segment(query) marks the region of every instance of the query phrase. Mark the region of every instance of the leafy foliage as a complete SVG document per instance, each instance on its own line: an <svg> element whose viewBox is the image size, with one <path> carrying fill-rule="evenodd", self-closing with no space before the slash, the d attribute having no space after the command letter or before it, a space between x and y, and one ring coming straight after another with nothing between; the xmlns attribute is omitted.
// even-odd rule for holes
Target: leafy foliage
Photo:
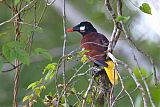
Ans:
<svg viewBox="0 0 160 107"><path fill-rule="evenodd" d="M50 60L52 60L52 56L48 51L48 50L40 48L36 48L35 50L35 54L38 55L42 55L46 58Z"/></svg>
<svg viewBox="0 0 160 107"><path fill-rule="evenodd" d="M31 101L35 100L36 102L36 97L40 97L43 90L46 90L46 88L45 84L51 79L52 79L55 73L57 65L57 63L50 63L52 64L48 64L44 69L42 74L45 75L43 79L42 77L39 81L36 81L28 85L27 90L31 89L33 92L31 95L27 95L23 98L23 102L27 101L30 100L28 101L33 100Z"/></svg>
<svg viewBox="0 0 160 107"><path fill-rule="evenodd" d="M10 62L11 62L16 59L20 60L22 63L29 65L30 60L29 55L24 49L24 45L25 46L23 43L16 41L12 41L14 42L10 42L4 45L3 44L2 51L2 52L6 59Z"/></svg>
<svg viewBox="0 0 160 107"><path fill-rule="evenodd" d="M134 68L133 71L137 78L141 79L142 78L140 73L143 73L141 74L145 77L149 76L148 72L143 68L140 68L140 72L139 73L139 71L138 68Z"/></svg>
<svg viewBox="0 0 160 107"><path fill-rule="evenodd" d="M147 14L148 14L152 15L151 10L151 8L148 3L143 3L139 8L141 11Z"/></svg>
<svg viewBox="0 0 160 107"><path fill-rule="evenodd" d="M116 19L117 23L118 22L122 21L123 23L127 23L127 22L130 18L130 16L117 16Z"/></svg>
<svg viewBox="0 0 160 107"><path fill-rule="evenodd" d="M47 73L45 77L45 81L49 80L47 79L52 79L55 73L56 67L57 67L57 63L51 63L53 64L48 64L45 68L43 72L44 75L47 71Z"/></svg>

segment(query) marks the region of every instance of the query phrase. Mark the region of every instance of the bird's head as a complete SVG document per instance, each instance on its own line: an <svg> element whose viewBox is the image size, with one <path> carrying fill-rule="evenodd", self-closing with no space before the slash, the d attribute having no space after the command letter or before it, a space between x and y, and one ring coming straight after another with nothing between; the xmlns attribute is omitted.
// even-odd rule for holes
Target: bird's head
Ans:
<svg viewBox="0 0 160 107"><path fill-rule="evenodd" d="M68 27L67 32L72 32L76 31L80 33L84 36L85 35L92 32L97 32L97 31L90 22L84 21L86 22L81 22L81 23L77 25L72 28L69 28Z"/></svg>

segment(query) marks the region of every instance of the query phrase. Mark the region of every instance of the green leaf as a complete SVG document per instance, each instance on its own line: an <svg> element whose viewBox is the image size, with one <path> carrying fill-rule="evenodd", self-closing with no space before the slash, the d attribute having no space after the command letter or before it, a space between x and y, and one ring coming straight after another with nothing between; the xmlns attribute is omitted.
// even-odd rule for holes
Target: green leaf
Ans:
<svg viewBox="0 0 160 107"><path fill-rule="evenodd" d="M37 81L32 83L26 88L28 89L32 88L33 90L37 85Z"/></svg>
<svg viewBox="0 0 160 107"><path fill-rule="evenodd" d="M50 70L46 75L45 77L45 81L49 80L47 79L52 79L55 73L54 71Z"/></svg>
<svg viewBox="0 0 160 107"><path fill-rule="evenodd" d="M116 19L117 22L123 21L121 22L126 23L130 18L130 16L117 16Z"/></svg>
<svg viewBox="0 0 160 107"><path fill-rule="evenodd" d="M40 85L40 90L45 90L46 88L46 86L42 85L41 87Z"/></svg>
<svg viewBox="0 0 160 107"><path fill-rule="evenodd" d="M18 59L23 63L29 65L30 62L29 55L26 51L17 49L15 54L17 54L17 59Z"/></svg>
<svg viewBox="0 0 160 107"><path fill-rule="evenodd" d="M49 77L50 79L50 80L54 77L55 71L55 70L51 72Z"/></svg>
<svg viewBox="0 0 160 107"><path fill-rule="evenodd" d="M21 1L19 0L15 0L14 3L16 5Z"/></svg>
<svg viewBox="0 0 160 107"><path fill-rule="evenodd" d="M76 93L76 89L74 88L75 87L71 88L71 94L75 94Z"/></svg>
<svg viewBox="0 0 160 107"><path fill-rule="evenodd" d="M88 59L89 58L85 55L83 55L82 59L81 57L81 62L85 63Z"/></svg>
<svg viewBox="0 0 160 107"><path fill-rule="evenodd" d="M25 102L25 101L30 100L33 98L33 94L27 96L25 96L22 101Z"/></svg>
<svg viewBox="0 0 160 107"><path fill-rule="evenodd" d="M51 63L53 64L48 64L45 68L43 72L43 74L47 71L48 71L45 77L45 81L49 80L47 79L52 79L53 78L57 67L57 63Z"/></svg>
<svg viewBox="0 0 160 107"><path fill-rule="evenodd" d="M38 87L34 89L35 94L39 97L40 97L41 91L39 87Z"/></svg>
<svg viewBox="0 0 160 107"><path fill-rule="evenodd" d="M73 59L72 55L68 55L70 56L67 56L67 61L72 60Z"/></svg>
<svg viewBox="0 0 160 107"><path fill-rule="evenodd" d="M52 64L48 64L44 69L43 73L44 75L46 71L51 71L49 70L54 71L55 71L57 67L57 63L50 63Z"/></svg>
<svg viewBox="0 0 160 107"><path fill-rule="evenodd" d="M4 45L3 44L2 51L2 52L6 59L10 62L11 62L16 59L20 60L21 62L28 65L30 61L29 56L29 55L24 49L24 44L20 42L16 41L12 41L14 42L10 42Z"/></svg>
<svg viewBox="0 0 160 107"><path fill-rule="evenodd" d="M148 3L143 3L139 8L141 11L147 14L148 14L152 15L151 10L151 8Z"/></svg>
<svg viewBox="0 0 160 107"><path fill-rule="evenodd" d="M29 96L25 96L22 101L24 102L29 99Z"/></svg>
<svg viewBox="0 0 160 107"><path fill-rule="evenodd" d="M48 51L48 50L40 48L36 48L35 51L36 55L42 55L46 58L50 60L52 60L52 56Z"/></svg>
<svg viewBox="0 0 160 107"><path fill-rule="evenodd" d="M137 78L140 79L141 79L141 74L139 72L138 68L134 68L133 71ZM140 67L140 72L142 72L142 74L145 78L146 77L149 75L147 71L145 69L141 68Z"/></svg>
<svg viewBox="0 0 160 107"><path fill-rule="evenodd" d="M90 52L90 50L83 50L79 52L76 52L80 55L84 55L86 52Z"/></svg>

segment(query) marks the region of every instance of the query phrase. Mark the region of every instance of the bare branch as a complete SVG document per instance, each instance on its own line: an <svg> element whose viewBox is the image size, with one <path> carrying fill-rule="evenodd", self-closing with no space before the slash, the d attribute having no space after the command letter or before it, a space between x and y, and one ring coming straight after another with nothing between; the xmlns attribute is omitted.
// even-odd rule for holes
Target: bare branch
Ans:
<svg viewBox="0 0 160 107"><path fill-rule="evenodd" d="M122 94L123 90L129 98L131 102L132 106L133 107L134 107L133 99L132 98L129 92L125 89L123 81L121 76L119 72L117 72L118 75L121 83L122 89L121 90L112 103L111 107L114 107L114 105L116 101L117 99L118 101L118 97ZM118 71L117 64L115 64L116 71Z"/></svg>
<svg viewBox="0 0 160 107"><path fill-rule="evenodd" d="M147 107L147 101L144 88L143 88L141 84L137 79L135 75L131 69L130 67L129 69L129 66L121 61L116 62L124 66L129 72L131 76L135 82L137 86L141 92L143 100L144 106L145 107Z"/></svg>
<svg viewBox="0 0 160 107"><path fill-rule="evenodd" d="M90 80L90 82L87 89L83 98L82 105L82 107L85 107L86 100L89 92L91 89L94 79L95 75L94 74Z"/></svg>
<svg viewBox="0 0 160 107"><path fill-rule="evenodd" d="M14 64L13 68L6 70L0 71L3 72L8 72L14 70L18 67L22 65L24 63L20 63L20 64L16 66Z"/></svg>
<svg viewBox="0 0 160 107"><path fill-rule="evenodd" d="M121 32L119 22L116 21L116 15L114 11L112 6L111 5L109 0L105 0L105 4L110 13L110 14L112 17L113 22L114 24L114 28L112 32L111 39L108 46L108 52L111 52L111 54L119 38ZM121 0L117 0L117 11L118 15L121 15L122 13L122 4Z"/></svg>
<svg viewBox="0 0 160 107"><path fill-rule="evenodd" d="M12 21L13 20L23 11L28 7L34 2L34 1L35 0L31 1L26 5L22 8L21 9L18 13L16 13L13 17L8 20L1 23L0 22L0 26L1 26Z"/></svg>
<svg viewBox="0 0 160 107"><path fill-rule="evenodd" d="M63 56L65 56L66 46L66 37L67 39L66 30L66 17L65 8L65 4L66 0L63 0L63 25L64 35L63 48ZM67 99L66 90L66 86L65 73L65 64L66 66L65 61L64 59L63 66L63 71L62 75L63 73L63 77L64 91L63 89L64 93L65 106L67 106Z"/></svg>
<svg viewBox="0 0 160 107"><path fill-rule="evenodd" d="M148 85L145 79L144 75L143 75L139 65L136 57L134 53L133 52L135 62L136 62L138 69L139 72L141 76L145 86L150 100L152 107L155 107L155 104L154 103L151 95L150 92Z"/></svg>
<svg viewBox="0 0 160 107"><path fill-rule="evenodd" d="M154 80L156 86L157 84L157 80L158 82L157 77L156 73L157 73L154 61L153 60L151 57L151 56L144 52L139 48L138 48L131 38L131 37L128 36L127 32L124 27L124 25L121 21L121 24L122 30L124 34L129 42L130 43L136 48L136 50L149 59L150 62L153 68Z"/></svg>

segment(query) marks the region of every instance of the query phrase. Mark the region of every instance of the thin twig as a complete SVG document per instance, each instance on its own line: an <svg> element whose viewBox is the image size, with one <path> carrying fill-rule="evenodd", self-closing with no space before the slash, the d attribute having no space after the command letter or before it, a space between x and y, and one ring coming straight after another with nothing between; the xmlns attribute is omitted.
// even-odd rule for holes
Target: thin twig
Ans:
<svg viewBox="0 0 160 107"><path fill-rule="evenodd" d="M144 52L139 48L138 48L131 38L131 37L128 36L127 32L124 27L124 25L121 21L121 24L122 30L124 34L129 42L130 43L136 48L136 50L149 59L150 62L153 68L154 80L156 86L157 84L157 80L158 82L156 73L157 72L156 69L155 64L152 58L151 57L151 56Z"/></svg>
<svg viewBox="0 0 160 107"><path fill-rule="evenodd" d="M145 107L147 107L147 101L145 91L141 84L137 79L131 68L129 68L129 66L121 61L116 62L124 66L129 72L131 76L135 82L137 86L141 92L143 100L144 106Z"/></svg>
<svg viewBox="0 0 160 107"><path fill-rule="evenodd" d="M79 67L79 70L78 68L72 77L71 77L66 85L67 87L69 83L70 84L71 81L76 77L81 75L83 74L76 74L89 62L85 62L82 66ZM83 72L84 76L90 69L88 70L84 73Z"/></svg>
<svg viewBox="0 0 160 107"><path fill-rule="evenodd" d="M51 4L55 3L56 0L51 1L53 2L48 3L48 0L47 1L47 5L53 5Z"/></svg>
<svg viewBox="0 0 160 107"><path fill-rule="evenodd" d="M137 86L136 88L129 93L130 95L135 92L138 88ZM116 99L119 100L128 95L126 94L118 98Z"/></svg>
<svg viewBox="0 0 160 107"><path fill-rule="evenodd" d="M85 107L86 100L89 92L91 90L92 84L93 84L95 75L94 74L90 80L90 82L84 96L82 102L82 107Z"/></svg>
<svg viewBox="0 0 160 107"><path fill-rule="evenodd" d="M66 31L66 14L65 10L66 12L65 7L66 3L65 5L66 1L64 0L63 1L63 25L64 35L63 48L63 56L65 56L66 46L66 36L67 38ZM65 63L66 60L64 60L63 63L63 77L64 91L64 97L65 103L65 107L67 106L67 99L66 90L66 86L65 73L65 67L66 63L65 65L66 61Z"/></svg>
<svg viewBox="0 0 160 107"><path fill-rule="evenodd" d="M109 12L112 17L113 22L114 24L114 28L112 32L111 39L108 46L108 52L111 52L112 53L115 46L120 36L121 31L119 26L119 22L116 21L116 16L115 11L114 11L112 6L111 5L109 0L105 0L105 4ZM122 13L122 4L121 0L117 0L117 11L118 15L121 15Z"/></svg>
<svg viewBox="0 0 160 107"><path fill-rule="evenodd" d="M18 67L22 65L24 63L20 63L20 64L16 66L14 64L13 68L6 70L0 72L8 72L14 70Z"/></svg>
<svg viewBox="0 0 160 107"><path fill-rule="evenodd" d="M0 27L1 26L12 21L14 19L23 11L28 7L34 2L34 0L30 2L22 8L21 9L21 10L8 20L4 21L5 22L0 23Z"/></svg>
<svg viewBox="0 0 160 107"><path fill-rule="evenodd" d="M138 68L138 70L141 76L145 86L150 100L152 107L155 107L155 105L152 98L148 85L145 79L144 75L143 75L139 65L136 57L134 53L133 52L133 56Z"/></svg>
<svg viewBox="0 0 160 107"><path fill-rule="evenodd" d="M117 72L118 75L120 80L122 89L121 90L114 100L111 105L111 107L114 107L114 105L118 98L122 93L124 91L129 98L131 102L132 106L133 107L134 107L133 99L132 98L129 92L125 89L123 81L121 76L119 72ZM117 65L115 64L116 71L118 71Z"/></svg>

